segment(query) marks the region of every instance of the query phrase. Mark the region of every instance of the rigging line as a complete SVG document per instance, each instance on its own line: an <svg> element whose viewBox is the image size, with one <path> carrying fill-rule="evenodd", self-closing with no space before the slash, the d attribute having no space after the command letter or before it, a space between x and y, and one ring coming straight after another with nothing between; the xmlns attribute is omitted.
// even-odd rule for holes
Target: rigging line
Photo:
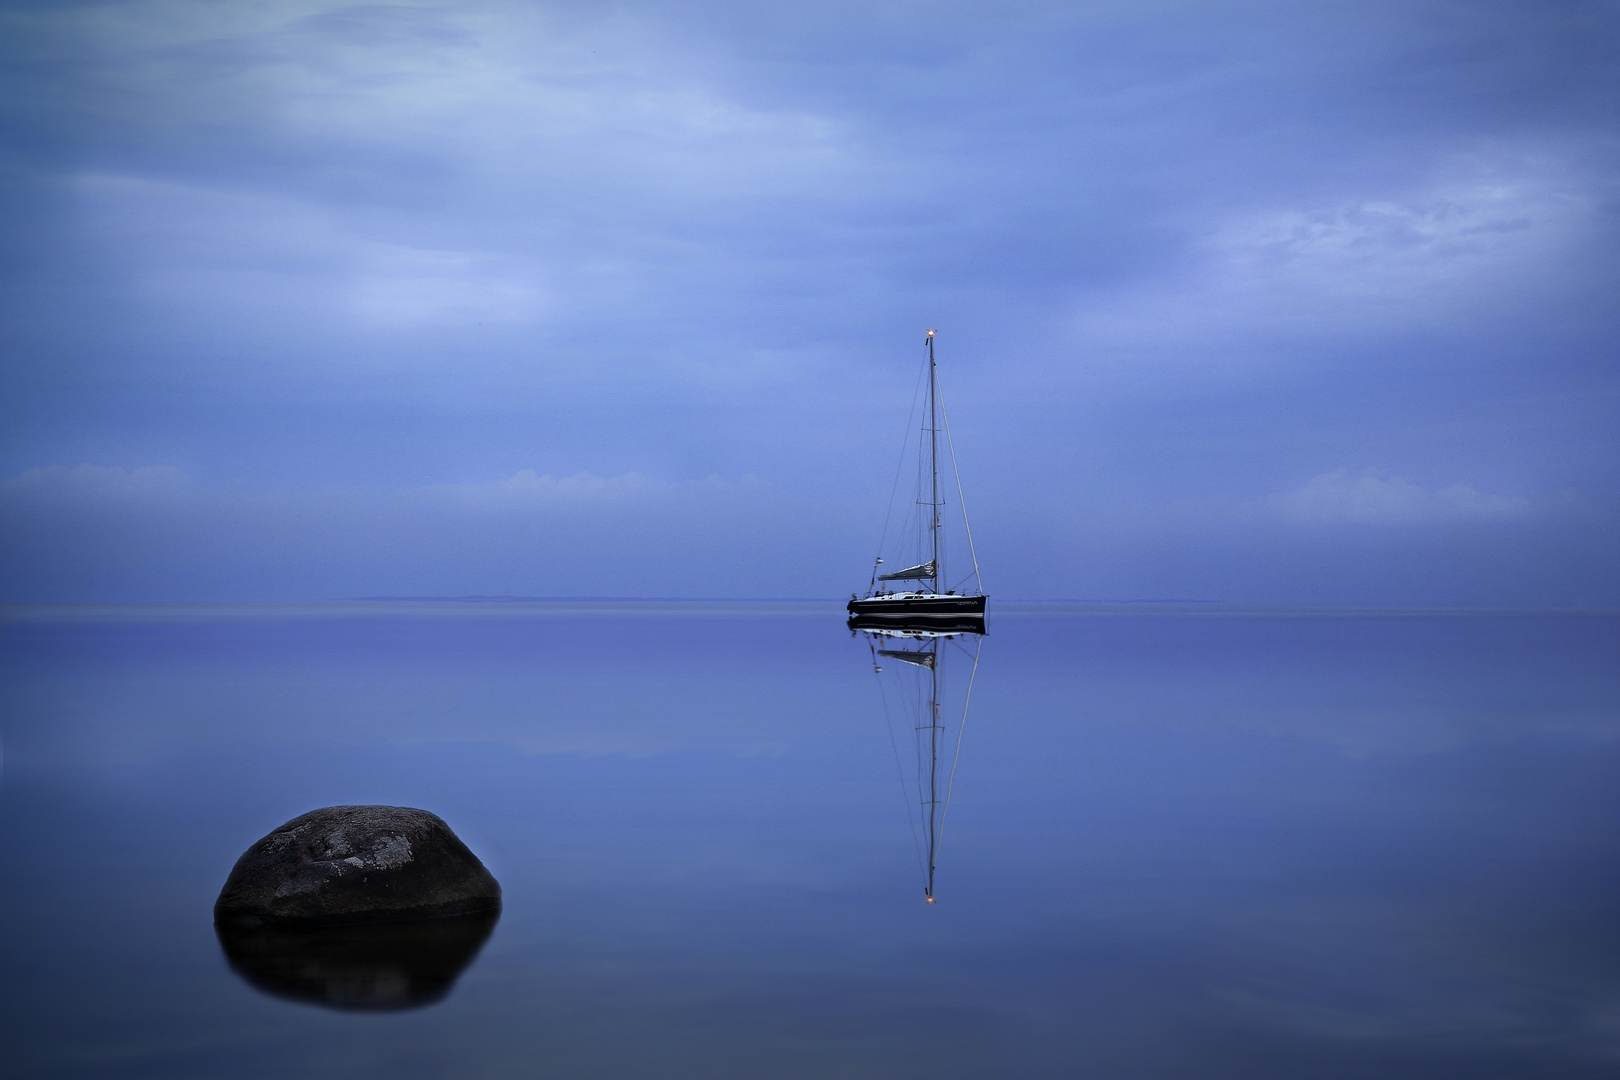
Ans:
<svg viewBox="0 0 1620 1080"><path fill-rule="evenodd" d="M910 440L911 424L921 392L922 381L920 376L914 388L914 396L909 410L905 428L906 433L902 442L902 448L890 494L883 527L880 537L878 556L881 556L892 514L900 477L903 472ZM875 586L876 576L876 566L874 562L873 580L871 584Z"/></svg>
<svg viewBox="0 0 1620 1080"><path fill-rule="evenodd" d="M963 493L959 470L954 450L954 446L942 392L938 389L936 376L936 392L947 438L947 442L959 495L959 504L964 520L964 527L969 545L970 553L974 568L974 575L977 580L980 592L984 593L984 584L980 575Z"/></svg>
<svg viewBox="0 0 1620 1080"><path fill-rule="evenodd" d="M940 819L940 824L935 846L937 852L942 845L943 833L950 803L952 789L954 785L954 776L958 765L969 704L982 646L982 640L977 643L974 653L974 663L966 691L956 747L951 769L948 779L946 796Z"/></svg>
<svg viewBox="0 0 1620 1080"><path fill-rule="evenodd" d="M916 823L911 812L910 801L905 778L904 768L899 755L885 689L876 659L876 647L869 642L869 650L872 654L874 673L878 686L884 714L886 728L897 769L897 778L901 784L902 804L906 809L906 817L912 837L919 870L925 869L921 841L918 835Z"/></svg>

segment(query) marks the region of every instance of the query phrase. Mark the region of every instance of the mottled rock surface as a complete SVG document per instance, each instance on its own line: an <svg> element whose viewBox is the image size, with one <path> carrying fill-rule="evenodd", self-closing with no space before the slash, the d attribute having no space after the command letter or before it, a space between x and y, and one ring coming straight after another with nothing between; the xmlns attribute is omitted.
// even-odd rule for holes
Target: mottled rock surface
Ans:
<svg viewBox="0 0 1620 1080"><path fill-rule="evenodd" d="M500 887L491 874L438 816L423 810L388 806L337 806L316 810L291 820L250 847L237 861L215 905L215 922L235 926L317 927L370 922L393 922L500 909Z"/></svg>

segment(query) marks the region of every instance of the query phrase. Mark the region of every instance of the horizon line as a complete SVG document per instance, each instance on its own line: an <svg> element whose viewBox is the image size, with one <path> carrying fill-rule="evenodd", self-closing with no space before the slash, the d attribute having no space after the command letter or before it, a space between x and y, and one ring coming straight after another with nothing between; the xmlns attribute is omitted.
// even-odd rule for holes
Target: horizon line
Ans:
<svg viewBox="0 0 1620 1080"><path fill-rule="evenodd" d="M770 604L833 605L845 603L844 598L786 597L529 596L513 594L471 594L463 595L371 596L284 600L152 600L0 601L0 619L26 617L27 613L113 611L323 608L334 609L361 604L406 605L561 605L676 605L681 604L756 605ZM1102 613L1108 609L1158 614L1183 614L1414 615L1504 615L1559 614L1597 616L1620 615L1620 608L1594 606L1404 605L1252 603L1192 598L1153 598L1113 599L1062 598L1058 599L1008 599L997 602L1001 615L1035 614L1047 609L1056 614ZM1064 607L1092 610L1062 612Z"/></svg>

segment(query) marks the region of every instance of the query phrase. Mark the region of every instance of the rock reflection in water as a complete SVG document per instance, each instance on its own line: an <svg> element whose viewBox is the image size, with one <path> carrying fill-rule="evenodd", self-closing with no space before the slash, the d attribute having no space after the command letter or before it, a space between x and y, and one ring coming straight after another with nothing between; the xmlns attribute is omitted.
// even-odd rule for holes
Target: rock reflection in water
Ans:
<svg viewBox="0 0 1620 1080"><path fill-rule="evenodd" d="M482 913L412 922L309 930L215 926L222 948L232 969L256 989L273 996L340 1010L387 1011L424 1007L444 998L487 940L499 918L499 912Z"/></svg>

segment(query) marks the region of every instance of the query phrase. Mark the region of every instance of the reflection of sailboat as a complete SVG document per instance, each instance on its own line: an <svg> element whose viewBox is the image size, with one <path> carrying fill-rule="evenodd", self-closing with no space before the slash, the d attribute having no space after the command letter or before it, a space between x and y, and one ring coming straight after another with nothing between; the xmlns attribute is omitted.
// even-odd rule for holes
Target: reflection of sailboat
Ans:
<svg viewBox="0 0 1620 1080"><path fill-rule="evenodd" d="M867 628L867 636L901 780L913 813L913 833L925 879L925 902L934 903L935 874L982 641L982 629L955 632L933 629ZM947 669L958 660L972 662L961 698L960 715L955 712L955 699L947 678ZM914 764L909 770L902 760L900 739L896 738L896 712L900 723L911 722L915 755ZM953 750L949 726L952 717L957 717ZM971 653L958 638L972 639ZM949 752L948 768L944 767L944 755Z"/></svg>
<svg viewBox="0 0 1620 1080"><path fill-rule="evenodd" d="M949 629L973 630L975 621L982 625L986 604L961 495L960 474L956 474L958 503L973 569L952 585L946 571L945 500L940 489L939 435L943 430L954 474L955 460L947 419L939 389L934 352L934 329L927 332L927 393L917 451L915 511L910 532L897 538L910 566L880 574L884 544L889 540L887 519L866 597L852 596L847 606L852 627L904 624ZM887 582L916 582L910 590L890 591ZM972 591L957 592L971 581Z"/></svg>

